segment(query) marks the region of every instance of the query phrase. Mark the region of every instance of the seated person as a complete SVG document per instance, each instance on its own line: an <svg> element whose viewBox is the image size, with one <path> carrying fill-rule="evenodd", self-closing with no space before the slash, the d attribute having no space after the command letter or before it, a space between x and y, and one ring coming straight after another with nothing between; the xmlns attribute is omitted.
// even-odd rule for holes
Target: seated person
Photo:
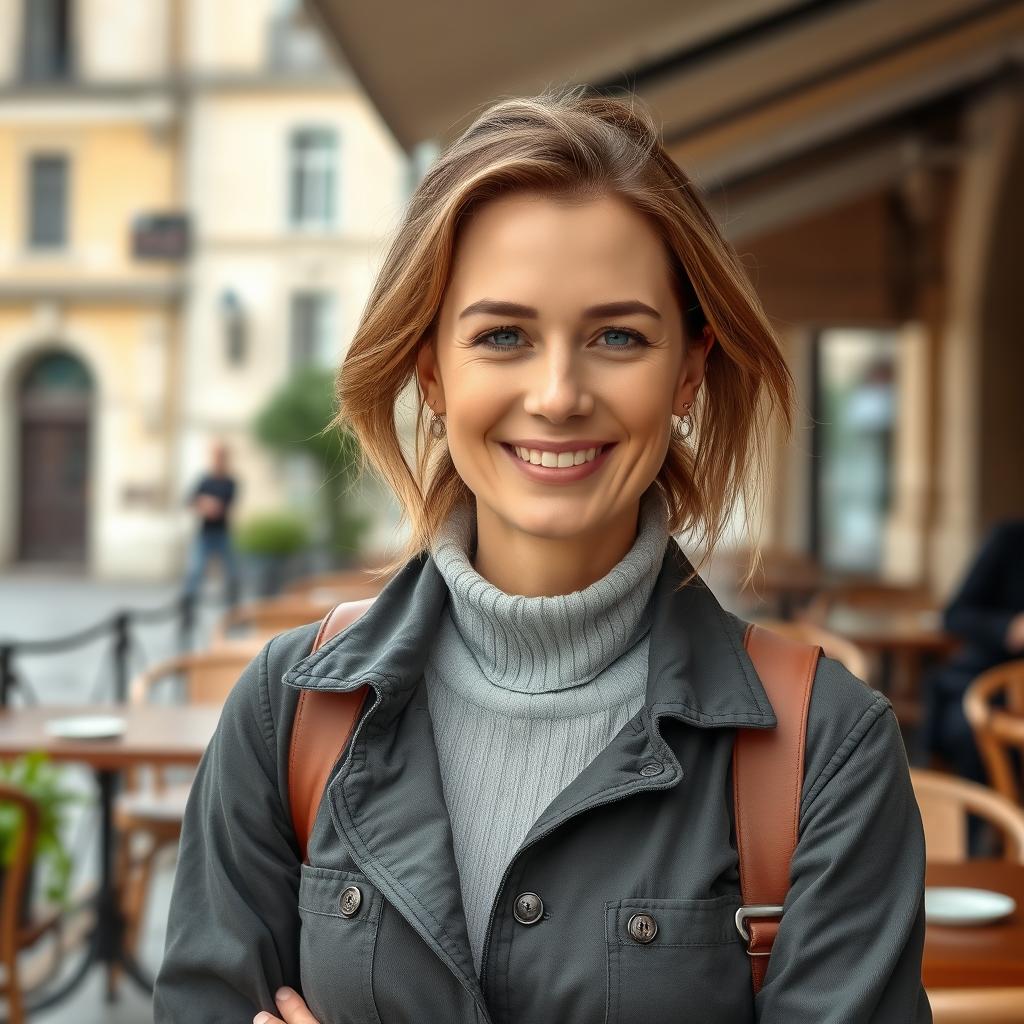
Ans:
<svg viewBox="0 0 1024 1024"><path fill-rule="evenodd" d="M963 695L969 684L982 672L1006 661L1024 657L1024 519L1002 522L991 531L975 561L944 613L944 629L963 641L963 646L926 679L925 693L926 707L923 740L927 752L938 755L958 775L988 785L988 777L963 709Z"/></svg>

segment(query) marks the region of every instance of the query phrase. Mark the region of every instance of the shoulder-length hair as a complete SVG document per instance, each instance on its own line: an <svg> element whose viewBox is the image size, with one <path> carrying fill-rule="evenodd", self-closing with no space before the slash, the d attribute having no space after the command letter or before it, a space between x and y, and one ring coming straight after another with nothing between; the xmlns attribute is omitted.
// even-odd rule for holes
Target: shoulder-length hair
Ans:
<svg viewBox="0 0 1024 1024"><path fill-rule="evenodd" d="M698 189L665 151L655 119L639 100L588 94L585 86L559 86L532 97L505 99L488 106L430 167L412 195L378 273L359 324L336 378L337 414L329 428L352 429L362 447L361 471L369 465L396 495L409 530L404 549L383 571L393 571L408 559L428 551L453 507L472 496L455 468L444 439L433 438L426 426L425 399L418 386L412 466L404 454L397 408L404 389L414 382L418 350L432 338L450 273L460 222L483 202L515 192L541 193L560 201L582 201L613 193L646 217L664 241L688 343L708 324L716 337L692 412L695 430L685 442L671 433L670 447L656 479L668 502L670 534L685 532L709 555L740 504L748 530L766 477L770 419L779 415L787 435L792 425L793 383L775 334L739 258L711 216Z"/></svg>

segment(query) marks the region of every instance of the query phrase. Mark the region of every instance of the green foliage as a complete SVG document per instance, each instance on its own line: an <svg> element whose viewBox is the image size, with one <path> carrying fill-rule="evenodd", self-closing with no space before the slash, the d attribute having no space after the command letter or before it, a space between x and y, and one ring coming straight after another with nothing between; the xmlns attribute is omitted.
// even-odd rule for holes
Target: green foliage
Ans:
<svg viewBox="0 0 1024 1024"><path fill-rule="evenodd" d="M33 855L38 865L46 872L44 889L47 899L67 908L72 859L60 836L64 807L71 804L88 802L88 795L61 789L61 772L44 751L32 751L13 760L0 761L0 781L24 792L40 806L40 823ZM21 809L14 804L0 800L0 865L6 868L13 862L16 842L21 830L23 815Z"/></svg>
<svg viewBox="0 0 1024 1024"><path fill-rule="evenodd" d="M333 525L331 539L331 549L332 553L343 558L355 558L361 550L363 537L372 528L372 519L366 515L342 514Z"/></svg>
<svg viewBox="0 0 1024 1024"><path fill-rule="evenodd" d="M323 480L322 493L332 552L344 556L355 556L360 549L362 537L372 524L367 517L354 514L348 509L347 494L358 479L360 456L359 443L350 430L326 429L335 414L334 375L332 371L314 367L305 367L296 372L271 398L254 422L255 437L272 450L284 454L300 453L313 460L319 478Z"/></svg>
<svg viewBox="0 0 1024 1024"><path fill-rule="evenodd" d="M288 512L272 512L253 516L239 525L234 532L234 541L240 551L253 554L270 555L290 555L300 550L308 544L309 537L306 524L300 517Z"/></svg>
<svg viewBox="0 0 1024 1024"><path fill-rule="evenodd" d="M313 458L326 475L342 476L347 484L354 481L359 454L358 443L350 431L324 430L335 415L334 376L332 371L314 367L305 367L295 372L273 396L256 418L254 427L257 438L269 448L285 454L300 452Z"/></svg>

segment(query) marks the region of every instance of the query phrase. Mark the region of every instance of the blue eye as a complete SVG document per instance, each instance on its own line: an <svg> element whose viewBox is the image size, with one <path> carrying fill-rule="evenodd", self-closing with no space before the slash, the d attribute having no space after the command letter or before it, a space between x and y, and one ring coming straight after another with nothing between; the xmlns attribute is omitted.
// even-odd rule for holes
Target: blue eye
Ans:
<svg viewBox="0 0 1024 1024"><path fill-rule="evenodd" d="M517 344L491 340L503 336L514 339L519 337L519 329L513 326L503 326L480 335L474 340L474 344L479 344L496 351L514 351L522 347ZM611 349L622 350L629 350L649 344L644 335L634 330L621 328L607 328L602 331L601 338L609 335L618 336L619 340L604 346Z"/></svg>
<svg viewBox="0 0 1024 1024"><path fill-rule="evenodd" d="M603 348L612 348L622 352L629 352L639 348L645 348L651 344L639 331L634 331L624 327L606 327L601 333L602 338L611 337L615 339L599 347Z"/></svg>
<svg viewBox="0 0 1024 1024"><path fill-rule="evenodd" d="M518 336L518 330L514 327L501 327L479 336L476 340L489 348L497 350L513 350L519 346L513 344L501 343L497 343L486 339L503 336Z"/></svg>
<svg viewBox="0 0 1024 1024"><path fill-rule="evenodd" d="M630 347L630 343L636 340L636 335L632 332L619 329L606 329L601 336L606 337L610 335L617 335L620 339L625 339L624 342L618 342L607 346L614 348L626 348Z"/></svg>

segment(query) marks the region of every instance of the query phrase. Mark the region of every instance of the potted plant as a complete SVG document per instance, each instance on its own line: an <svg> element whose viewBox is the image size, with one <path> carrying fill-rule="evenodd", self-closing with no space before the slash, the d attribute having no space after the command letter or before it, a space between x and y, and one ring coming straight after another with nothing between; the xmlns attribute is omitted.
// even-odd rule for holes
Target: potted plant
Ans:
<svg viewBox="0 0 1024 1024"><path fill-rule="evenodd" d="M71 804L89 802L87 794L73 792L62 787L60 770L43 751L33 751L12 760L0 761L0 781L23 792L35 801L40 811L39 826L20 912L22 924L28 923L31 897L38 871L43 872L45 897L52 903L68 910L68 890L73 862L61 836L65 807ZM13 862L16 844L22 825L22 811L16 805L0 801L0 892L8 869Z"/></svg>
<svg viewBox="0 0 1024 1024"><path fill-rule="evenodd" d="M289 561L308 544L308 529L303 519L293 513L285 511L274 511L255 515L240 524L235 533L235 545L249 563L251 570L256 577L256 591L261 596L269 596L278 592L284 583Z"/></svg>

